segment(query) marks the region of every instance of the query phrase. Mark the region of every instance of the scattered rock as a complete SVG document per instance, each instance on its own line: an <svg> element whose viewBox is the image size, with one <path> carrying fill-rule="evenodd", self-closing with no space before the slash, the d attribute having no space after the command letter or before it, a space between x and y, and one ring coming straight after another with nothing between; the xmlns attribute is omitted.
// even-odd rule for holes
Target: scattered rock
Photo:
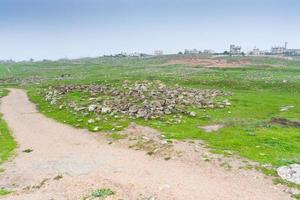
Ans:
<svg viewBox="0 0 300 200"><path fill-rule="evenodd" d="M226 99L223 101L223 105L228 106L232 105L231 104L228 99Z"/></svg>
<svg viewBox="0 0 300 200"><path fill-rule="evenodd" d="M90 124L95 123L95 120L93 119L89 119L88 122Z"/></svg>
<svg viewBox="0 0 300 200"><path fill-rule="evenodd" d="M90 104L88 108L89 112L92 112L96 110L97 106L98 105L91 104L91 106Z"/></svg>
<svg viewBox="0 0 300 200"><path fill-rule="evenodd" d="M122 135L126 134L127 135L126 140L127 138L129 148L131 148L135 150L143 150L150 156L156 156L158 155L166 160L174 159L172 158L177 155L177 152L175 151L174 150L172 142L169 141L164 139L159 132L151 128L147 127L140 126L133 123L128 127L128 128L120 132L118 132Z"/></svg>
<svg viewBox="0 0 300 200"><path fill-rule="evenodd" d="M171 159L171 157L165 157L164 159L167 161Z"/></svg>
<svg viewBox="0 0 300 200"><path fill-rule="evenodd" d="M27 153L29 153L33 152L33 149L26 149L21 152Z"/></svg>
<svg viewBox="0 0 300 200"><path fill-rule="evenodd" d="M283 191L292 195L299 195L299 190L294 188L286 188L288 189L284 189Z"/></svg>
<svg viewBox="0 0 300 200"><path fill-rule="evenodd" d="M49 182L49 179L47 178L45 178L37 185L32 186L33 189L39 189L45 185L48 180Z"/></svg>
<svg viewBox="0 0 300 200"><path fill-rule="evenodd" d="M278 175L283 179L293 183L300 184L300 165L298 164L292 164L288 166L283 166L278 168L277 171Z"/></svg>
<svg viewBox="0 0 300 200"><path fill-rule="evenodd" d="M54 177L53 180L59 180L63 178L63 176L62 175L58 175Z"/></svg>
<svg viewBox="0 0 300 200"><path fill-rule="evenodd" d="M290 106L284 106L280 108L280 111L283 112L290 110L291 108L295 108L294 107L293 105L288 105Z"/></svg>
<svg viewBox="0 0 300 200"><path fill-rule="evenodd" d="M197 116L196 115L196 113L194 112L190 112L189 115L193 117Z"/></svg>
<svg viewBox="0 0 300 200"><path fill-rule="evenodd" d="M186 114L193 117L196 117L196 112L188 112L187 109L191 107L198 108L223 108L231 105L228 99L220 102L216 101L216 97L223 96L227 96L232 94L220 90L196 89L185 88L176 86L176 88L167 88L162 82L158 81L153 82L149 81L138 81L133 83L126 82L120 87L114 87L110 85L98 85L94 84L86 85L75 85L59 86L55 88L51 87L45 91L45 100L49 101L51 104L59 106L65 102L63 96L70 92L79 91L90 93L91 97L89 100L92 103L88 106L79 106L80 103L70 102L67 103L68 107L78 112L84 112L88 116L88 112L105 113L120 113L138 118L151 119L157 118L164 115L179 113Z"/></svg>
<svg viewBox="0 0 300 200"><path fill-rule="evenodd" d="M105 113L103 114L108 113L111 111L111 108L107 107L102 107L101 109L101 113Z"/></svg>

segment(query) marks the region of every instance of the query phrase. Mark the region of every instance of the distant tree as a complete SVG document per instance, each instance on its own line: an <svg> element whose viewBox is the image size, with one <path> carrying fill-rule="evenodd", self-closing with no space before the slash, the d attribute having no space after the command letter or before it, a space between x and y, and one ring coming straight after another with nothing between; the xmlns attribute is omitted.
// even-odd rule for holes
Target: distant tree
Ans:
<svg viewBox="0 0 300 200"><path fill-rule="evenodd" d="M178 54L182 55L183 53L182 52L178 52Z"/></svg>
<svg viewBox="0 0 300 200"><path fill-rule="evenodd" d="M224 55L228 55L231 54L227 51L224 51L223 53Z"/></svg>
<svg viewBox="0 0 300 200"><path fill-rule="evenodd" d="M245 53L243 52L240 54L243 56L245 56Z"/></svg>
<svg viewBox="0 0 300 200"><path fill-rule="evenodd" d="M34 59L32 58L31 57L29 61L31 62L34 62Z"/></svg>

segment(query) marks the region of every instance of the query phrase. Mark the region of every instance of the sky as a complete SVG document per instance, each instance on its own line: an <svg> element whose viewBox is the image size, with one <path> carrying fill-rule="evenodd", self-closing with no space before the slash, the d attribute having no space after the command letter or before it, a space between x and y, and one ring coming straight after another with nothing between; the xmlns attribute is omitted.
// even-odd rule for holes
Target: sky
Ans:
<svg viewBox="0 0 300 200"><path fill-rule="evenodd" d="M272 46L282 45L288 41L288 48L300 48L300 0L294 0L0 0L0 59L26 60L32 58L37 60L48 59L92 57L123 52L138 52L151 53L155 50L162 50L166 53L176 53L185 49L210 49L220 52L228 49L230 44L241 45L243 51L251 50L255 45L261 49L268 49Z"/></svg>

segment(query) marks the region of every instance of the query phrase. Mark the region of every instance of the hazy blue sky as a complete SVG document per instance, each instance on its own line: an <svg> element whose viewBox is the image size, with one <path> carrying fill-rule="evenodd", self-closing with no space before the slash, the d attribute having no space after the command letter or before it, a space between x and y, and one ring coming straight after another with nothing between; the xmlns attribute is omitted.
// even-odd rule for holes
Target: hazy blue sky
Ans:
<svg viewBox="0 0 300 200"><path fill-rule="evenodd" d="M251 49L256 45L262 49L268 49L273 45L282 45L286 40L291 48L300 48L300 0L160 0L0 0L0 59L27 59L31 58L40 59L45 58L54 59L64 57L72 58L76 57L93 56L116 53L121 51L132 52L136 51L150 53L157 49L161 49L168 53L174 53L186 48L209 49L220 51L226 50L230 43L242 45L244 51Z"/></svg>

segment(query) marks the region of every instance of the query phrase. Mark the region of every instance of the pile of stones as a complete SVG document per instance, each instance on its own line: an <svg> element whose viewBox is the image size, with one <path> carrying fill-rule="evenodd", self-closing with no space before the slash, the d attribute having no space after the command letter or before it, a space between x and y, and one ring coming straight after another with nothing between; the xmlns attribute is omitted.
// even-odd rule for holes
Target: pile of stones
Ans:
<svg viewBox="0 0 300 200"><path fill-rule="evenodd" d="M55 106L67 93L78 91L91 94L88 103L84 106L79 106L74 102L70 102L66 105L76 111L81 111L101 113L120 113L137 118L151 119L170 114L179 113L187 114L191 116L196 116L196 112L187 111L193 108L223 108L232 104L228 101L230 100L217 101L215 97L226 96L230 95L230 93L219 90L202 90L179 87L171 88L159 81L139 81L132 83L125 81L121 87L115 87L111 85L99 85L95 84L83 85L68 85L48 88L45 93L45 99Z"/></svg>

